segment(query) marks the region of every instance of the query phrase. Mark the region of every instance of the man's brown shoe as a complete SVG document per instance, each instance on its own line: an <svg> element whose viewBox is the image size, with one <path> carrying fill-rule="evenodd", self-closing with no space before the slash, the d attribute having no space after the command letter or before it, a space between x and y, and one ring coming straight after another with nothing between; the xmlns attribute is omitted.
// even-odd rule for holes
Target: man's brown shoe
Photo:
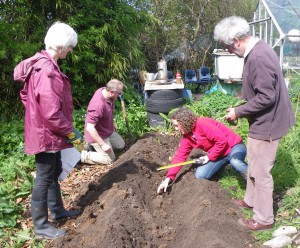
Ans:
<svg viewBox="0 0 300 248"><path fill-rule="evenodd" d="M245 203L242 199L232 199L232 203L237 206L241 208L252 209L252 207L251 207Z"/></svg>
<svg viewBox="0 0 300 248"><path fill-rule="evenodd" d="M274 222L273 224L265 225L259 223L252 219L248 219L248 220L242 218L238 220L238 223L249 230L254 231L265 230L272 229L274 226Z"/></svg>

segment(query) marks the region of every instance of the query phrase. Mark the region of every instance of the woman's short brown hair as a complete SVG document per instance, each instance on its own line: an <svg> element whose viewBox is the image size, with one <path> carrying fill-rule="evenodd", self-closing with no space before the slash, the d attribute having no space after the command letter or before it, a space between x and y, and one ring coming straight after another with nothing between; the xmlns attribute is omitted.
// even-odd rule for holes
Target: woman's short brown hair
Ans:
<svg viewBox="0 0 300 248"><path fill-rule="evenodd" d="M197 117L191 110L184 107L179 107L175 112L171 113L169 118L172 120L176 120L181 126L183 129L185 133L191 133L197 119Z"/></svg>

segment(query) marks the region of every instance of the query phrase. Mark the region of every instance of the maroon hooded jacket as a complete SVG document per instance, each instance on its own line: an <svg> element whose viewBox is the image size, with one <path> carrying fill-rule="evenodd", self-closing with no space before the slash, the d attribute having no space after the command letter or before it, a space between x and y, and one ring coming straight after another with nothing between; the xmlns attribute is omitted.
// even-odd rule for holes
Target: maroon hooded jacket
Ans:
<svg viewBox="0 0 300 248"><path fill-rule="evenodd" d="M72 117L72 112L73 108L70 82L66 75L61 72L55 60L45 51L41 51L32 57L21 62L14 68L14 80L24 83L24 86L20 93L21 99L25 108L25 118L24 122L25 136L25 152L28 154L35 154L47 151L58 151L67 148L73 147L73 145L67 143L67 135L73 130Z"/></svg>

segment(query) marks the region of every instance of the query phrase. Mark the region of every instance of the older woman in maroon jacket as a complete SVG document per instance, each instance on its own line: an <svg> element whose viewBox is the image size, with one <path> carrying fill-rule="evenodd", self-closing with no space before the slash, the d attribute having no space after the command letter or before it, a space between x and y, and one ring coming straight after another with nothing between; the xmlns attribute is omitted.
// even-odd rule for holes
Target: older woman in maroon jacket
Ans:
<svg viewBox="0 0 300 248"><path fill-rule="evenodd" d="M70 83L68 77L61 72L57 62L60 59L64 59L70 51L71 53L77 42L77 34L69 25L62 23L56 23L48 30L45 40L46 49L17 65L14 71L14 79L23 82L24 86L21 92L21 98L25 108L25 152L28 154L34 154L36 163L36 176L31 199L31 211L34 228L35 236L51 239L65 235L66 231L58 229L48 223L48 206L50 210L52 219L56 220L68 217L77 216L81 211L67 211L63 206L58 178L62 170L61 154L60 151L65 148L73 147L72 143L80 143L81 134L73 127L72 120L72 99Z"/></svg>
<svg viewBox="0 0 300 248"><path fill-rule="evenodd" d="M245 178L247 173L247 164L244 160L246 155L246 148L242 141L242 138L223 124L210 118L204 117L200 118L195 115L192 111L185 108L180 108L171 114L170 118L176 130L180 131L183 135L180 145L171 163L174 164L185 161L188 157L193 148L198 148L208 153L200 158L203 164L196 169L195 176L197 178L204 178L209 179L226 164L230 163L233 168ZM170 181L174 180L177 174L181 170L181 165L168 170L166 178L159 186L157 192L159 193L164 189L165 193Z"/></svg>

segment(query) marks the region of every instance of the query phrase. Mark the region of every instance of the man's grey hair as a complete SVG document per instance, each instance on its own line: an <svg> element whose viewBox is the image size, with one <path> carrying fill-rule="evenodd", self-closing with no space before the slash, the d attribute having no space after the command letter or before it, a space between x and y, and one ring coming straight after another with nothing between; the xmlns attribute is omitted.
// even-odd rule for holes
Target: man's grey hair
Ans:
<svg viewBox="0 0 300 248"><path fill-rule="evenodd" d="M69 47L71 46L73 48L76 46L78 41L77 34L72 27L64 23L59 22L55 22L48 30L44 40L46 50L52 49L56 51L60 49L65 50Z"/></svg>
<svg viewBox="0 0 300 248"><path fill-rule="evenodd" d="M120 80L116 79L112 79L106 84L106 88L109 92L110 91L118 92L119 90L120 85L123 86L123 84Z"/></svg>
<svg viewBox="0 0 300 248"><path fill-rule="evenodd" d="M241 40L250 35L249 30L250 32L250 27L248 23L244 18L236 16L232 16L223 19L215 26L214 33L214 39L223 43L227 45L232 45L234 39L237 39Z"/></svg>

